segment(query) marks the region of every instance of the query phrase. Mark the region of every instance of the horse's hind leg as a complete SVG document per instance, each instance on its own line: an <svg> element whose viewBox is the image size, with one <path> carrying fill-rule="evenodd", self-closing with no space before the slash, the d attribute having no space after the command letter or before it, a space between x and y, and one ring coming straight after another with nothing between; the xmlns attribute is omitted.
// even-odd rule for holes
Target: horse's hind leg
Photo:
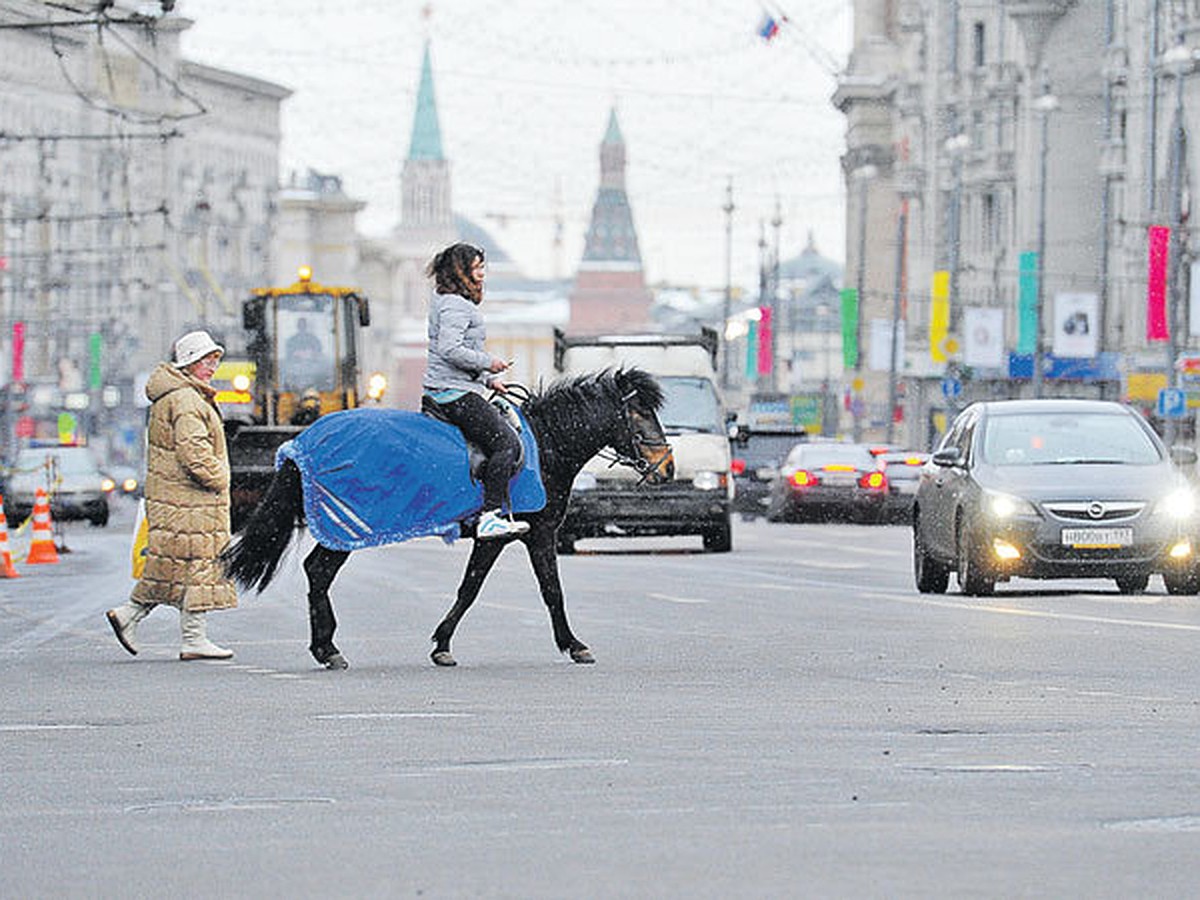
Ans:
<svg viewBox="0 0 1200 900"><path fill-rule="evenodd" d="M556 645L561 652L568 653L574 662L584 664L595 663L595 658L590 649L572 633L566 615L555 547L555 536L553 531L538 530L529 534L525 541L535 575L550 616Z"/></svg>
<svg viewBox="0 0 1200 900"><path fill-rule="evenodd" d="M349 555L349 551L337 551L318 545L306 557L303 565L309 584L308 598L309 602L311 641L309 648L314 658L328 669L347 669L348 663L333 643L332 638L337 626L328 591L335 577Z"/></svg>
<svg viewBox="0 0 1200 900"><path fill-rule="evenodd" d="M455 666L456 662L450 652L450 643L457 626L463 616L475 600L487 576L507 541L480 541L476 540L473 545L464 576L458 590L456 602L435 630L431 638L436 643L430 659L438 666Z"/></svg>

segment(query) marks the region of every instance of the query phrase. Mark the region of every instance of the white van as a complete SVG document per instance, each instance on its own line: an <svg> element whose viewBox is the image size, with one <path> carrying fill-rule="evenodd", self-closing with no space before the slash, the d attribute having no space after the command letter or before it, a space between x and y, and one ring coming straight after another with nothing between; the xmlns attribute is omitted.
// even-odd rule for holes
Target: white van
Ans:
<svg viewBox="0 0 1200 900"><path fill-rule="evenodd" d="M637 473L596 458L587 463L574 484L566 517L558 532L559 553L573 553L575 541L582 538L648 535L700 535L707 551L724 553L732 549L731 516L733 485L730 470L731 459L724 405L716 382L718 339L715 331L704 327L699 334L656 334L570 337L555 329L555 367L566 376L625 366L640 368L655 376L666 397L659 416L673 451L676 479L664 485L639 484Z"/></svg>

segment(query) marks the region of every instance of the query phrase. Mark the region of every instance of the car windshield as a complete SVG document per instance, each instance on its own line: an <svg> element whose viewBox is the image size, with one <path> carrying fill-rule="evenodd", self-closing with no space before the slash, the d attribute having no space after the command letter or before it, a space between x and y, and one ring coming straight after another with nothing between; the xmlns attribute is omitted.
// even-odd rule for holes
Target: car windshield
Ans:
<svg viewBox="0 0 1200 900"><path fill-rule="evenodd" d="M1119 464L1152 465L1161 462L1162 457L1156 445L1141 424L1128 414L1056 412L991 416L986 422L982 445L982 458L987 464L995 466L1016 466L1070 464Z"/></svg>
<svg viewBox="0 0 1200 900"><path fill-rule="evenodd" d="M98 473L98 468L89 451L81 447L79 448L27 448L19 454L15 469L22 470L36 469L43 465L48 457L53 458L61 475L88 475Z"/></svg>
<svg viewBox="0 0 1200 900"><path fill-rule="evenodd" d="M663 390L665 400L658 416L666 433L695 432L724 433L724 424L720 406L714 387L710 379L699 377L658 376L658 381Z"/></svg>
<svg viewBox="0 0 1200 900"><path fill-rule="evenodd" d="M735 455L744 459L747 465L751 467L773 464L784 459L798 442L797 435L784 435L756 434L752 433L744 445L735 445Z"/></svg>
<svg viewBox="0 0 1200 900"><path fill-rule="evenodd" d="M788 457L788 464L809 467L818 467L828 465L853 465L859 468L873 469L877 467L877 462L866 447L855 445L841 445L833 444L825 445L815 444L796 447Z"/></svg>

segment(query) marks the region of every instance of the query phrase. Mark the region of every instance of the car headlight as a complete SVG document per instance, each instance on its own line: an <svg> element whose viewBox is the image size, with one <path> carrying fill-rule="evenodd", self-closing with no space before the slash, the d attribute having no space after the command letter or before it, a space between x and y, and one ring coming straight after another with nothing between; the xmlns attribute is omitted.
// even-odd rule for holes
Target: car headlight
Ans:
<svg viewBox="0 0 1200 900"><path fill-rule="evenodd" d="M1000 492L986 491L983 497L983 507L985 512L996 519L1007 519L1019 516L1037 516L1037 511L1031 502L1017 496Z"/></svg>
<svg viewBox="0 0 1200 900"><path fill-rule="evenodd" d="M101 481L100 487L102 492L107 493L113 491L115 488L115 482L110 478L105 477Z"/></svg>
<svg viewBox="0 0 1200 900"><path fill-rule="evenodd" d="M716 490L725 486L726 480L724 473L709 471L699 471L693 477L692 482L695 487L701 490Z"/></svg>
<svg viewBox="0 0 1200 900"><path fill-rule="evenodd" d="M597 484L597 479L594 473L586 471L580 471L574 479L572 486L572 490L581 491L587 491L595 488Z"/></svg>
<svg viewBox="0 0 1200 900"><path fill-rule="evenodd" d="M1190 488L1182 487L1173 491L1160 500L1157 507L1158 512L1176 519L1184 519L1193 515L1196 510L1196 498L1194 493Z"/></svg>

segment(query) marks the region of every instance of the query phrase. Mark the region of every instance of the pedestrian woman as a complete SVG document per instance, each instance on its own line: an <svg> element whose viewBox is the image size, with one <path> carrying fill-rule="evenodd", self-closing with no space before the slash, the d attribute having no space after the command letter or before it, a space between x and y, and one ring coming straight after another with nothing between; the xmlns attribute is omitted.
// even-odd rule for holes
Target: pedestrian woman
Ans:
<svg viewBox="0 0 1200 900"><path fill-rule="evenodd" d="M466 243L456 243L439 252L428 265L427 275L433 279L435 291L429 307L427 366L423 382L425 397L436 404L443 417L459 428L468 440L478 445L488 457L483 474L483 511L476 528L476 537L482 540L506 537L528 531L528 523L501 516L501 509L520 456L519 440L502 415L484 396L489 389L504 394L506 386L499 376L510 366L508 362L485 351L486 330L480 306L484 297L485 259L482 249Z"/></svg>
<svg viewBox="0 0 1200 900"><path fill-rule="evenodd" d="M234 653L209 641L206 632L206 612L237 606L236 588L225 576L218 557L230 540L230 471L222 422L211 380L224 351L206 331L193 331L182 336L174 345L173 362L160 363L148 380L145 393L151 402L148 429L148 451L145 496L148 539L145 567L127 602L105 613L121 645L131 654L137 654L136 625L160 603L180 609L182 641L180 660L229 659Z"/></svg>

